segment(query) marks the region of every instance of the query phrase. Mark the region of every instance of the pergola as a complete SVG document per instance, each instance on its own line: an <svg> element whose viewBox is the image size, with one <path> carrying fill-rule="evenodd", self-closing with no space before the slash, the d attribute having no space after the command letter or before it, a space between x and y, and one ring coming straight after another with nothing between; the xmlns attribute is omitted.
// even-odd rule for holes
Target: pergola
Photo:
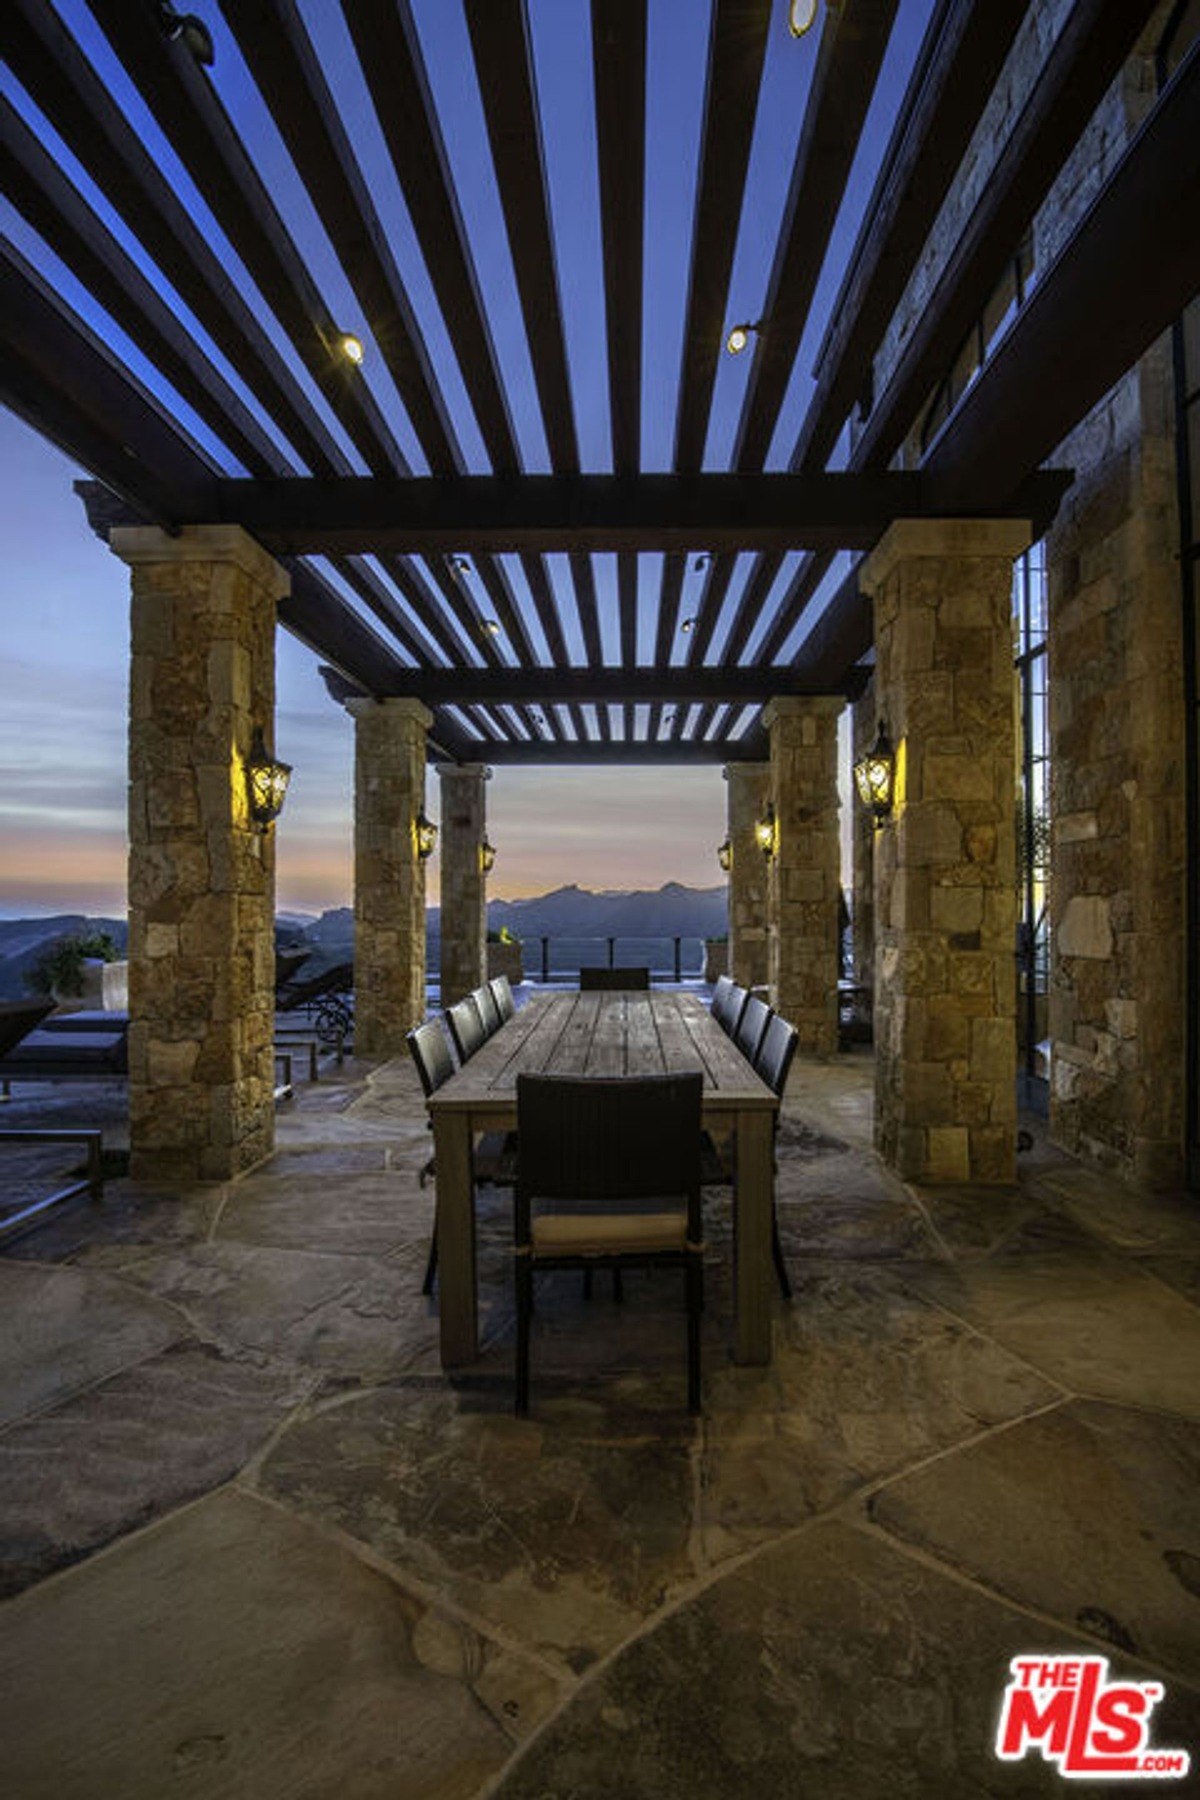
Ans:
<svg viewBox="0 0 1200 1800"><path fill-rule="evenodd" d="M893 0L841 0L792 54L813 68L727 450L712 430L740 233L756 211L754 139L784 9L768 0L666 7L675 33L708 31L690 105L697 145L669 466L648 462L646 284L649 0L591 0L589 50L594 136L585 156L603 270L603 330L590 349L607 402L607 444L599 466L582 453L571 310L596 301L566 279L531 9L520 0L464 0L465 41L505 243L487 241L463 196L446 72L432 70L414 0L344 0L340 12L282 0L221 0L211 67L171 5L143 0L98 9L8 0L0 32L11 81L0 98L3 187L41 249L2 243L3 400L93 473L83 492L93 524L135 567L134 661L149 648L175 545L191 565L229 559L327 665L332 693L349 704L400 783L391 801L406 820L426 753L465 773L513 761L770 763L776 811L796 813L795 867L822 862L798 826L816 811L797 772L803 705L857 694L875 637L871 603L900 543L975 557L955 528L995 527L988 555L1041 532L1071 477L1043 467L1059 442L1184 305L1200 279L1197 233L1197 58L1186 59L918 466L895 467L898 453L1154 7L1122 0L1078 0L881 391L872 390L877 352L1026 16L1022 0L933 0L848 257L837 234L882 69L886 79L907 8ZM359 968L366 1042L389 1048L413 1003L382 970L411 959L420 893L389 864L378 932L359 888ZM844 265L794 441L781 437L822 270ZM151 792L167 731L151 670L140 690L150 829L186 829ZM253 627L229 653L252 670L229 688L239 736L271 702ZM176 954L178 921L157 890L144 900L134 962ZM344 354L348 323L311 253L319 237L365 324L362 362ZM266 114L293 167L309 228L260 167ZM406 706L403 750L363 720L385 700ZM833 577L842 550L876 554L876 584ZM507 254L515 316L502 316L486 266ZM211 1084L239 1087L243 1058L270 1046L247 1038ZM385 180L402 197L406 230L389 232L379 195ZM163 1002L161 1041L179 1044L178 1002ZM251 1131L233 1163L262 1154L262 1131Z"/></svg>

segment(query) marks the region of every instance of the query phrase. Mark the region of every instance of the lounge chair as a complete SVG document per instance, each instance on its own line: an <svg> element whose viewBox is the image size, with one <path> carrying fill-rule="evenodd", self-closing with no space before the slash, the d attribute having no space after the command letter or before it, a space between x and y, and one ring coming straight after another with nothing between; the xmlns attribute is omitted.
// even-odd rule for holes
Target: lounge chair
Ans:
<svg viewBox="0 0 1200 1800"><path fill-rule="evenodd" d="M0 1095L8 1099L11 1081L41 1081L120 1078L127 1073L127 1038L129 1019L126 1013L88 1010L50 1015L49 1003L40 1003L41 1011L34 1010L35 1025L10 1043L0 1058Z"/></svg>

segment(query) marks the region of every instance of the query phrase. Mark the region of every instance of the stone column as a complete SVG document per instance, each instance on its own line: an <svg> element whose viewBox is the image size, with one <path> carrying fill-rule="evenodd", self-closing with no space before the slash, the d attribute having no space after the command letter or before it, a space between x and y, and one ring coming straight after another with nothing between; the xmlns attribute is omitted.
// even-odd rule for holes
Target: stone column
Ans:
<svg viewBox="0 0 1200 1800"><path fill-rule="evenodd" d="M875 836L876 967L875 971L876 1143L884 1158L909 1180L1005 1183L1015 1178L1015 858L1016 762L1011 624L1012 561L1030 541L1023 522L982 520L900 521L893 525L860 570L860 585L875 601L876 705L899 755L894 817Z"/></svg>
<svg viewBox="0 0 1200 1800"><path fill-rule="evenodd" d="M728 764L723 772L727 785L727 832L732 854L729 882L728 918L729 936L728 972L737 983L748 988L765 985L769 979L767 901L768 865L755 836L755 825L765 810L770 794L770 764L745 762Z"/></svg>
<svg viewBox="0 0 1200 1800"><path fill-rule="evenodd" d="M486 877L482 867L481 850L486 834L485 784L492 773L484 764L438 765L441 788L441 996L443 1008L454 1003L476 988L486 978Z"/></svg>
<svg viewBox="0 0 1200 1800"><path fill-rule="evenodd" d="M837 696L774 698L763 712L771 740L770 796L777 820L777 852L768 870L769 976L772 1004L799 1029L799 1053L825 1057L836 1053L838 1036L839 915L840 865L837 725L844 701Z"/></svg>
<svg viewBox="0 0 1200 1800"><path fill-rule="evenodd" d="M238 526L189 527L174 538L154 527L120 527L110 533L110 548L132 567L129 834L129 1077L131 1172L135 1178L182 1181L229 1178L269 1154L274 1141L274 829L261 833L249 819L245 766L256 726L273 748L275 608L289 581L276 563Z"/></svg>
<svg viewBox="0 0 1200 1800"><path fill-rule="evenodd" d="M362 1054L382 1057L403 1051L405 1033L424 1018L426 993L425 865L417 851L416 820L424 805L426 736L433 715L415 699L394 698L385 700L353 699L347 703L356 725L355 770L355 1049Z"/></svg>
<svg viewBox="0 0 1200 1800"><path fill-rule="evenodd" d="M873 987L875 956L874 879L874 825L871 812L852 796L853 901L852 934L855 982L868 988ZM852 762L857 762L874 744L879 726L873 679L852 708Z"/></svg>

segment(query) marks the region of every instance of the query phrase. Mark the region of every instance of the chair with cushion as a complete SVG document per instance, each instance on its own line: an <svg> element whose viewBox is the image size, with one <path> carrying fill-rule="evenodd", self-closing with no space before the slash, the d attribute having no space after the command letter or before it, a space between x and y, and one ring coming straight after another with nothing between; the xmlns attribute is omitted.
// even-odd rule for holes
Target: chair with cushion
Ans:
<svg viewBox="0 0 1200 1800"><path fill-rule="evenodd" d="M457 1072L441 1021L432 1018L408 1033L406 1039L426 1100ZM513 1186L515 1179L515 1133L490 1132L482 1134L472 1146L472 1174L475 1185ZM422 1288L422 1293L431 1294L437 1267L437 1234L434 1228ZM419 1178L422 1188L437 1171L432 1156L421 1169Z"/></svg>
<svg viewBox="0 0 1200 1800"><path fill-rule="evenodd" d="M516 1079L519 1153L516 1199L515 1269L518 1324L516 1406L518 1416L528 1412L530 1335L534 1272L549 1269L671 1264L685 1270L688 1337L688 1407L699 1411L703 1250L700 1206L701 1074L688 1074L611 1079L521 1075Z"/></svg>
<svg viewBox="0 0 1200 1800"><path fill-rule="evenodd" d="M589 968L580 970L580 990L608 992L617 991L647 991L650 986L650 973L648 967L614 967L610 968Z"/></svg>
<svg viewBox="0 0 1200 1800"><path fill-rule="evenodd" d="M502 1021L496 1001L490 985L486 983L472 991L471 997L475 1002L486 1037L490 1038L500 1027Z"/></svg>
<svg viewBox="0 0 1200 1800"><path fill-rule="evenodd" d="M746 1000L734 1036L736 1046L750 1063L755 1064L773 1011L761 997L751 994Z"/></svg>
<svg viewBox="0 0 1200 1800"><path fill-rule="evenodd" d="M509 977L502 974L491 979L489 984L502 1024L515 1016L516 1008Z"/></svg>
<svg viewBox="0 0 1200 1800"><path fill-rule="evenodd" d="M445 1017L459 1062L465 1065L487 1039L478 1007L473 997L469 995L446 1009Z"/></svg>

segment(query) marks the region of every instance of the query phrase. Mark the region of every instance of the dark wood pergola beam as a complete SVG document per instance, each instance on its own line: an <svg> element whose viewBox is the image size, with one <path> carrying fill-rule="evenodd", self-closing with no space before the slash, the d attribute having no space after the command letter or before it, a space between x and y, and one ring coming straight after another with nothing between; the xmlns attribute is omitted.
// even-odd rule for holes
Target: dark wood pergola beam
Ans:
<svg viewBox="0 0 1200 1800"><path fill-rule="evenodd" d="M411 478L358 477L214 480L204 513L187 522L239 522L275 553L328 555L398 551L416 554L709 549L870 548L895 517L943 517L948 507L938 485L919 473L836 473L815 475L761 474ZM956 497L955 514L1051 517L1070 477L1056 470L1038 473L996 506L984 492Z"/></svg>
<svg viewBox="0 0 1200 1800"><path fill-rule="evenodd" d="M765 761L770 755L765 732L754 730L735 740L715 739L711 741L551 741L543 739L522 742L510 741L472 740L458 760L486 762L490 766L548 765L711 766L744 761Z"/></svg>
<svg viewBox="0 0 1200 1800"><path fill-rule="evenodd" d="M819 685L793 668L605 668L601 670L544 668L527 669L395 669L385 686L371 689L377 695L412 696L431 706L443 704L530 704L540 706L559 704L681 704L699 701L755 704L783 695L811 695L845 691L841 682Z"/></svg>

